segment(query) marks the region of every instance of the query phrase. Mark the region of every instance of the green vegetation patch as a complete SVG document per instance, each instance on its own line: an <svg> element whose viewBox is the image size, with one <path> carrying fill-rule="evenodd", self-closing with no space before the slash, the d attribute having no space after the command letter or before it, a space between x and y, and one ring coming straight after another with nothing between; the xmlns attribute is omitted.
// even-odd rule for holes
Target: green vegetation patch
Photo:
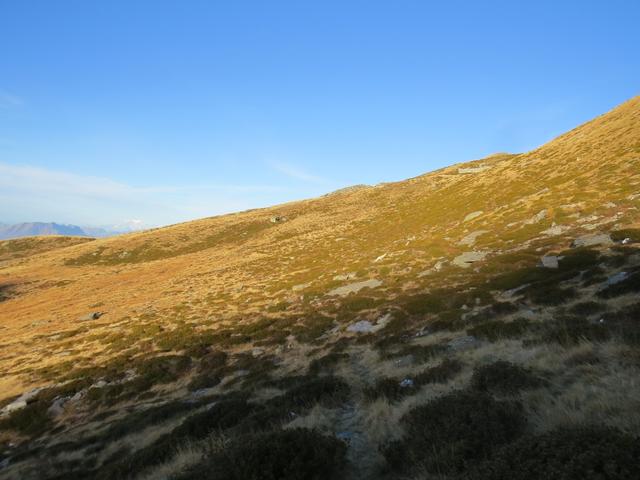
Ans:
<svg viewBox="0 0 640 480"><path fill-rule="evenodd" d="M462 369L463 365L460 361L453 359L445 359L439 365L425 369L414 377L407 377L411 382L407 384L402 382L405 379L395 378L383 378L379 380L372 386L365 389L364 394L368 400L374 400L381 397L384 397L391 401L397 401L408 395L416 393L420 387L428 384L439 383L446 383L457 375Z"/></svg>
<svg viewBox="0 0 640 480"><path fill-rule="evenodd" d="M496 449L513 441L524 433L526 422L521 405L517 402L496 400L486 393L480 392L458 391L435 399L425 405L412 409L401 419L406 433L401 439L390 443L383 448L383 454L391 470L399 472L407 472L420 467L433 474L454 473L463 471L478 462L489 458Z"/></svg>
<svg viewBox="0 0 640 480"><path fill-rule="evenodd" d="M202 463L190 469L184 474L178 476L175 480L204 480L208 479L223 480L315 480L333 479L338 480L343 479L346 465L346 445L338 439L321 434L314 430L298 428L243 436L218 451L214 452Z"/></svg>
<svg viewBox="0 0 640 480"><path fill-rule="evenodd" d="M535 373L530 369L505 361L499 361L492 363L475 368L471 380L471 388L479 391L503 394L515 394L522 390L538 388L545 386L549 383L541 376Z"/></svg>
<svg viewBox="0 0 640 480"><path fill-rule="evenodd" d="M468 336L469 335L494 342L503 339L520 338L526 333L530 325L529 320L522 318L517 318L510 322L506 322L498 320L485 322L467 329Z"/></svg>
<svg viewBox="0 0 640 480"><path fill-rule="evenodd" d="M464 480L545 480L549 479L586 480L631 480L640 478L640 442L638 438L611 428L593 426L558 429L542 435L524 437L518 441L501 449L491 458L461 477Z"/></svg>

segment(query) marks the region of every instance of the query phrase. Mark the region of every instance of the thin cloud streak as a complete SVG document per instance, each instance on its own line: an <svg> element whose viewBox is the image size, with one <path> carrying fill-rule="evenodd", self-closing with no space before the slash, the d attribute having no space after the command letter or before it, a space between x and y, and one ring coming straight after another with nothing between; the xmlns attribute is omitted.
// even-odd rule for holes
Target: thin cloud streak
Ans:
<svg viewBox="0 0 640 480"><path fill-rule="evenodd" d="M0 108L9 108L23 106L24 102L22 98L12 94L10 94L4 91L0 91Z"/></svg>
<svg viewBox="0 0 640 480"><path fill-rule="evenodd" d="M272 161L267 164L274 170L289 177L294 179L317 184L324 184L329 183L327 179L308 173L296 166L278 161Z"/></svg>
<svg viewBox="0 0 640 480"><path fill-rule="evenodd" d="M112 224L134 216L147 224L162 225L268 205L274 203L273 196L291 196L292 190L268 185L219 185L133 186L104 177L88 176L25 165L16 165L0 162L0 220L13 222L52 219L59 222L82 224Z"/></svg>

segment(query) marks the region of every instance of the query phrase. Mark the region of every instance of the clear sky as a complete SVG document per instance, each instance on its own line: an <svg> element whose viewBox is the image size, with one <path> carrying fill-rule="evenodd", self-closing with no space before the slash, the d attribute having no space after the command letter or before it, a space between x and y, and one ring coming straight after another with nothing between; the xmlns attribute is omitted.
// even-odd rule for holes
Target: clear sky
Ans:
<svg viewBox="0 0 640 480"><path fill-rule="evenodd" d="M111 225L133 220L158 225L322 194L352 184L400 180L457 162L480 158L496 151L526 151L640 93L640 1L568 1L284 1L0 0L0 222L53 221L86 225Z"/></svg>

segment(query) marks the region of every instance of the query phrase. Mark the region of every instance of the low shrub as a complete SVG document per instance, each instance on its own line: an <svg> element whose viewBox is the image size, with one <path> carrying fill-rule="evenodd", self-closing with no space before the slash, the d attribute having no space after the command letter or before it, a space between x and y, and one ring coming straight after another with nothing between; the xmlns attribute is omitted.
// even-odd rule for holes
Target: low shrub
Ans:
<svg viewBox="0 0 640 480"><path fill-rule="evenodd" d="M458 374L462 369L463 364L457 360L453 359L445 359L439 365L428 368L413 377L408 377L412 382L408 385L402 385L402 379L398 378L382 378L373 385L364 390L365 399L374 400L381 397L384 397L391 401L396 401L408 395L416 393L421 386L433 383L444 383L448 381Z"/></svg>
<svg viewBox="0 0 640 480"><path fill-rule="evenodd" d="M589 315L600 312L606 309L606 305L597 302L591 301L585 301L574 304L568 311L572 314L577 315Z"/></svg>
<svg viewBox="0 0 640 480"><path fill-rule="evenodd" d="M540 480L555 479L578 480L630 480L640 478L640 439L611 428L601 427L572 427L559 429L537 436L527 436L514 443L501 449L490 459L460 478L464 480Z"/></svg>
<svg viewBox="0 0 640 480"><path fill-rule="evenodd" d="M344 478L344 471L347 464L346 457L346 445L336 438L323 435L314 430L297 428L240 437L220 451L214 453L202 463L190 469L185 473L178 476L175 480L323 480L328 478L338 480Z"/></svg>
<svg viewBox="0 0 640 480"><path fill-rule="evenodd" d="M440 364L426 369L415 376L414 381L417 384L421 386L426 384L437 383L446 383L457 375L463 369L463 363L455 359L447 359L449 358L443 360Z"/></svg>
<svg viewBox="0 0 640 480"><path fill-rule="evenodd" d="M493 363L481 366L475 368L471 380L471 388L481 391L498 393L503 394L514 394L525 389L537 388L543 386L547 383L545 379L533 373L530 369L505 361L498 361Z"/></svg>
<svg viewBox="0 0 640 480"><path fill-rule="evenodd" d="M222 400L207 410L188 417L178 426L168 433L162 436L153 443L136 451L132 454L120 457L112 463L104 466L97 472L94 478L98 480L109 480L123 478L131 478L143 470L166 461L174 455L178 448L187 441L201 440L214 431L223 430L236 426L254 410L254 406L247 403L244 398Z"/></svg>
<svg viewBox="0 0 640 480"><path fill-rule="evenodd" d="M430 360L446 351L447 347L444 345L437 344L431 345L423 345L405 344L395 351L383 351L381 355L382 359L392 359L407 356L411 356L414 363L423 363Z"/></svg>
<svg viewBox="0 0 640 480"><path fill-rule="evenodd" d="M582 317L569 315L557 318L552 321L539 325L541 332L541 341L545 343L557 343L564 346L573 345L583 341L602 342L608 340L611 334L606 324L597 322L592 322Z"/></svg>
<svg viewBox="0 0 640 480"><path fill-rule="evenodd" d="M522 337L527 331L530 323L527 319L519 318L509 322L505 322L497 320L483 323L467 329L467 334L479 338L488 340L494 342L500 339L517 338Z"/></svg>
<svg viewBox="0 0 640 480"><path fill-rule="evenodd" d="M331 370L339 363L345 360L350 359L348 353L332 352L320 358L314 359L310 362L309 367L309 375L316 375L320 373L326 373Z"/></svg>
<svg viewBox="0 0 640 480"><path fill-rule="evenodd" d="M515 440L524 432L526 421L520 403L509 401L497 401L487 394L482 392L459 391L434 399L425 405L412 409L401 419L406 433L401 439L390 443L381 449L390 469L400 472L407 472L420 467L433 474L447 474L461 472L477 462L487 459L499 447Z"/></svg>
<svg viewBox="0 0 640 480"><path fill-rule="evenodd" d="M30 436L36 436L41 434L52 426L52 422L47 413L49 403L42 400L36 400L25 407L19 410L14 411L8 416L0 420L0 430L12 430Z"/></svg>
<svg viewBox="0 0 640 480"><path fill-rule="evenodd" d="M443 310L445 306L443 299L438 296L430 294L420 294L400 299L401 304L408 314L417 315L431 313L437 313Z"/></svg>

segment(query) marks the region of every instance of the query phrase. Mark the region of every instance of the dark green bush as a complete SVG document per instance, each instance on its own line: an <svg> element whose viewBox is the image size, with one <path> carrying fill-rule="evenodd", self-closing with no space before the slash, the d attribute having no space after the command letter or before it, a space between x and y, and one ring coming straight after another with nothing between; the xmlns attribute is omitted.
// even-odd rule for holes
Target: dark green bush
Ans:
<svg viewBox="0 0 640 480"><path fill-rule="evenodd" d="M342 441L321 434L316 431L307 429L288 429L284 430L241 437L220 452L215 452L201 464L194 467L184 474L177 477L177 480L308 480L342 479L346 464L346 445Z"/></svg>
<svg viewBox="0 0 640 480"><path fill-rule="evenodd" d="M634 480L640 478L640 441L636 438L611 428L599 427L574 427L554 431L538 436L527 436L512 444L501 449L495 456L461 477L465 480L546 480L556 479L569 480Z"/></svg>
<svg viewBox="0 0 640 480"><path fill-rule="evenodd" d="M332 352L320 358L312 360L309 365L309 374L316 375L320 373L330 373L329 371L333 369L337 364L345 360L349 360L349 355L346 353Z"/></svg>
<svg viewBox="0 0 640 480"><path fill-rule="evenodd" d="M613 231L611 232L611 236L614 241L621 241L627 238L630 238L632 242L640 242L640 229L636 228L631 228L629 229L624 229Z"/></svg>
<svg viewBox="0 0 640 480"><path fill-rule="evenodd" d="M254 406L242 398L222 400L207 410L186 418L181 424L168 433L162 436L152 444L142 448L101 468L94 478L101 480L108 480L132 477L143 470L151 466L156 465L168 460L176 452L177 448L189 440L201 440L214 431L222 430L236 426L248 416L254 410Z"/></svg>
<svg viewBox="0 0 640 480"><path fill-rule="evenodd" d="M551 283L537 283L524 290L526 297L535 304L539 305L554 306L562 304L576 297L578 292L573 288L562 288L555 284Z"/></svg>
<svg viewBox="0 0 640 480"><path fill-rule="evenodd" d="M416 384L421 386L426 384L435 383L446 383L458 374L463 369L463 363L458 360L445 358L439 365L428 368L416 375L414 381Z"/></svg>
<svg viewBox="0 0 640 480"><path fill-rule="evenodd" d="M446 351L446 346L437 344L433 345L420 345L406 344L401 346L398 350L393 352L383 351L381 355L383 359L392 359L407 356L412 356L414 363L423 363L441 354Z"/></svg>
<svg viewBox="0 0 640 480"><path fill-rule="evenodd" d="M243 421L241 427L245 430L252 431L275 427L304 413L317 404L329 407L336 407L348 400L351 388L344 382L334 377L314 377L302 376L288 379L287 383L292 385L285 393L270 399L255 407L255 411Z"/></svg>
<svg viewBox="0 0 640 480"><path fill-rule="evenodd" d="M221 383L221 378L215 374L209 373L203 373L195 376L191 379L188 385L188 390L193 391L210 388L214 387Z"/></svg>
<svg viewBox="0 0 640 480"><path fill-rule="evenodd" d="M467 334L479 338L488 340L493 342L503 338L519 338L525 334L529 326L530 323L527 319L519 318L509 322L498 321L500 320L486 322L467 329Z"/></svg>
<svg viewBox="0 0 640 480"><path fill-rule="evenodd" d="M574 316L562 316L538 326L541 331L541 340L546 343L558 343L562 345L572 345L584 340L589 341L601 342L609 339L611 335L607 325L590 321L582 317Z"/></svg>
<svg viewBox="0 0 640 480"><path fill-rule="evenodd" d="M543 378L533 373L530 369L505 361L498 361L493 363L481 366L475 368L471 380L471 387L475 390L505 394L515 394L521 390L541 387L548 383Z"/></svg>
<svg viewBox="0 0 640 480"><path fill-rule="evenodd" d="M431 294L420 294L403 298L400 301L407 313L414 315L433 313L437 313L443 310L445 306L443 299L438 296Z"/></svg>
<svg viewBox="0 0 640 480"><path fill-rule="evenodd" d="M334 326L334 321L332 318L323 316L313 316L303 320L302 324L295 325L292 329L293 334L299 342L306 343L315 343L320 336L321 336Z"/></svg>
<svg viewBox="0 0 640 480"><path fill-rule="evenodd" d="M14 411L7 417L0 419L0 430L13 430L29 436L38 436L51 427L52 423L50 418L47 413L49 403L41 400L36 400L25 407L19 410Z"/></svg>
<svg viewBox="0 0 640 480"><path fill-rule="evenodd" d="M603 311L606 307L605 305L592 301L585 301L574 304L569 310L569 313L576 315L589 315Z"/></svg>
<svg viewBox="0 0 640 480"><path fill-rule="evenodd" d="M432 383L444 383L450 380L461 371L463 364L457 360L453 359L445 359L439 365L426 369L413 377L409 377L413 382L412 386L400 386L403 379L397 378L383 378L379 380L372 386L365 389L364 394L367 399L372 400L382 397L384 397L391 401L396 401L408 395L414 394L421 386Z"/></svg>
<svg viewBox="0 0 640 480"><path fill-rule="evenodd" d="M405 415L402 420L406 433L402 439L390 443L383 447L382 452L390 468L395 471L404 472L420 467L433 474L461 472L477 462L487 459L499 447L514 440L522 434L526 424L521 405L516 402L494 400L489 394L481 392L458 391L431 401L425 405L415 408Z"/></svg>

